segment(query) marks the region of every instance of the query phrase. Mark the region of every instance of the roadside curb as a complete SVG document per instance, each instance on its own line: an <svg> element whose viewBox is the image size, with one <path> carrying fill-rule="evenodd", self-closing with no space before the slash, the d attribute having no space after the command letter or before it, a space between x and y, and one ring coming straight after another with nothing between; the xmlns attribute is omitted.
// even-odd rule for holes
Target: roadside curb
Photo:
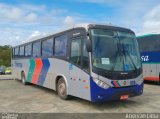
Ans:
<svg viewBox="0 0 160 119"><path fill-rule="evenodd" d="M0 77L0 80L14 80L12 79L1 79Z"/></svg>
<svg viewBox="0 0 160 119"><path fill-rule="evenodd" d="M13 80L13 79L12 75L0 75L0 80Z"/></svg>

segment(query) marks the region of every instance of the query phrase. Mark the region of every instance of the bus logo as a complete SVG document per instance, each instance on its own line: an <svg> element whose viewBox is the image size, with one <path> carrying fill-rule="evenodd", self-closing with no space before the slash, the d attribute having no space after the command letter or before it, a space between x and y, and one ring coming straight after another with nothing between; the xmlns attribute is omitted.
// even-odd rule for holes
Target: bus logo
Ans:
<svg viewBox="0 0 160 119"><path fill-rule="evenodd" d="M149 61L149 56L147 55L145 56L141 56L141 60L145 62Z"/></svg>
<svg viewBox="0 0 160 119"><path fill-rule="evenodd" d="M126 85L126 81L124 81L123 84Z"/></svg>

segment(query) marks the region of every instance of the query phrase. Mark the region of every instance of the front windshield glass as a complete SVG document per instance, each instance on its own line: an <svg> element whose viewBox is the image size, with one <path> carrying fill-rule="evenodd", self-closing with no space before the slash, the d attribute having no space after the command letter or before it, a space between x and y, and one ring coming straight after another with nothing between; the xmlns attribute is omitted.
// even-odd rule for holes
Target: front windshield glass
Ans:
<svg viewBox="0 0 160 119"><path fill-rule="evenodd" d="M135 35L132 33L122 32L118 31L114 31L102 29L93 29L91 30L92 44L92 59L93 67L96 68L104 70L115 71L131 71L139 69L141 67L140 56L137 41Z"/></svg>

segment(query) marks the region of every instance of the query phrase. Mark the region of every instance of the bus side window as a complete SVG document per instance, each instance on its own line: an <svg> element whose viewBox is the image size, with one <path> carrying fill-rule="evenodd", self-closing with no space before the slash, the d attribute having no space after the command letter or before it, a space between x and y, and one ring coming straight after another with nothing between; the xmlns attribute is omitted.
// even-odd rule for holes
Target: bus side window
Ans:
<svg viewBox="0 0 160 119"><path fill-rule="evenodd" d="M22 57L24 56L24 46L22 46L20 47L19 56Z"/></svg>
<svg viewBox="0 0 160 119"><path fill-rule="evenodd" d="M33 43L33 57L40 57L41 55L41 42L37 42Z"/></svg>
<svg viewBox="0 0 160 119"><path fill-rule="evenodd" d="M32 46L33 45L29 44L25 46L25 57L31 57L31 54Z"/></svg>
<svg viewBox="0 0 160 119"><path fill-rule="evenodd" d="M15 52L14 53L15 49L16 48L12 48L12 58L14 58Z"/></svg>
<svg viewBox="0 0 160 119"><path fill-rule="evenodd" d="M53 39L52 38L50 39L44 40L42 43L42 56L45 56L43 57L48 56L52 56L53 54Z"/></svg>
<svg viewBox="0 0 160 119"><path fill-rule="evenodd" d="M75 64L79 66L81 65L81 39L79 38L77 39L73 39L71 43L71 61Z"/></svg>
<svg viewBox="0 0 160 119"><path fill-rule="evenodd" d="M62 35L60 36L59 36L54 39L55 41L54 54L56 56L66 56L67 54L67 35Z"/></svg>
<svg viewBox="0 0 160 119"><path fill-rule="evenodd" d="M14 54L15 52L15 55L16 59L19 55L19 47L16 47L15 50Z"/></svg>

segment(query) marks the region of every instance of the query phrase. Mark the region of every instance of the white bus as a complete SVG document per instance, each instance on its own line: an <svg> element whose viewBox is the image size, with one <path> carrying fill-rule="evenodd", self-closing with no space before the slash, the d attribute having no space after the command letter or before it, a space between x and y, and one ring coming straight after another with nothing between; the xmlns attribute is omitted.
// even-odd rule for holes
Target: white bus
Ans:
<svg viewBox="0 0 160 119"><path fill-rule="evenodd" d="M142 64L143 68L143 76L144 80L149 81L158 82L160 85L160 34L145 34L147 35L139 36L137 38L139 44L141 55Z"/></svg>
<svg viewBox="0 0 160 119"><path fill-rule="evenodd" d="M130 97L141 95L143 92L143 88L142 67L140 59L140 55L138 46L136 38L134 32L128 29L119 27L106 25L89 24L84 27L83 26L79 26L52 35L46 36L30 42L16 46L12 48L12 63L13 75L15 79L20 79L24 85L31 83L48 88L55 90L62 99L68 99L69 96L73 96L88 100L94 102L106 101L111 100L124 100Z"/></svg>

